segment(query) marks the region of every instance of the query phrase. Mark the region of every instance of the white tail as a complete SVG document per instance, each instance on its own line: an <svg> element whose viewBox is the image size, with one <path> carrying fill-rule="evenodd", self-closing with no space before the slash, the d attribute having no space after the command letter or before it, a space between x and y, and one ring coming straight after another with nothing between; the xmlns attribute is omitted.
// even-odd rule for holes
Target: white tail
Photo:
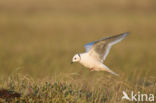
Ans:
<svg viewBox="0 0 156 103"><path fill-rule="evenodd" d="M114 75L119 76L119 75L110 69L105 65L103 63L104 68L102 70L106 71Z"/></svg>

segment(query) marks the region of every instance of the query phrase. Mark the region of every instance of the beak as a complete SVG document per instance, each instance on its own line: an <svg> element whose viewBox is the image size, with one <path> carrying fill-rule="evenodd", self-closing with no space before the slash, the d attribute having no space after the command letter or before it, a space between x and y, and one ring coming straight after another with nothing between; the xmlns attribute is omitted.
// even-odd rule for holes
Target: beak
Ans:
<svg viewBox="0 0 156 103"><path fill-rule="evenodd" d="M70 63L73 64L73 62Z"/></svg>

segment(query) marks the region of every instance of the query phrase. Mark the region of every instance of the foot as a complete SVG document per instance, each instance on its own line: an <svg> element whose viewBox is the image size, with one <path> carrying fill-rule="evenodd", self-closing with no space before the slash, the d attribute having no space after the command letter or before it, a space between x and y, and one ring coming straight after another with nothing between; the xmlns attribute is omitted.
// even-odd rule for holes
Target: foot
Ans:
<svg viewBox="0 0 156 103"><path fill-rule="evenodd" d="M94 68L89 68L89 71L94 71Z"/></svg>

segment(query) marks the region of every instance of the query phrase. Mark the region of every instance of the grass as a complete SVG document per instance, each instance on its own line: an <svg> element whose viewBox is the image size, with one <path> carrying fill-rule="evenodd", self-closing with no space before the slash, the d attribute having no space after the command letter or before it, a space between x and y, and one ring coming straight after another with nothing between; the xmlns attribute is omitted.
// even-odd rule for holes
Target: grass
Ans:
<svg viewBox="0 0 156 103"><path fill-rule="evenodd" d="M59 103L101 103L108 102L106 103L114 102L114 101L118 103L123 102L127 103L127 101L125 101L121 100L123 90L129 93L132 89L135 93L141 92L139 93L145 93L149 94L156 90L155 85L155 78L151 78L150 80L135 81L139 84L132 84L127 81L123 81L123 77L122 79L118 78L116 79L109 76L108 75L103 78L99 78L99 83L95 82L97 83L92 84L92 86L88 85L85 83L87 80L83 80L86 81L82 84L82 79L80 80L74 80L71 78L67 77L65 78L69 80L64 81L60 79L58 80L54 79L50 79L48 78L35 81L31 77L27 76L24 76L20 74L16 74L16 76L14 75L9 77L9 79L5 81L1 86L6 88L10 91L15 91L22 95L21 96L20 98L12 99L6 99L6 101L13 102L19 102L30 103L39 102L43 103L45 102L54 103L52 102Z"/></svg>
<svg viewBox="0 0 156 103"><path fill-rule="evenodd" d="M51 1L34 1L36 0L19 1L11 2L6 0L4 1L0 1L0 65L0 87L11 91L15 91L21 94L21 98L14 99L13 101L34 102L55 102L62 103L66 102L69 103L73 102L78 103L104 103L102 102L111 103L128 103L125 101L121 100L123 90L129 93L132 91L146 93L152 93L156 95L156 75L155 64L156 58L155 49L156 51L155 42L156 41L155 34L155 29L156 17L154 1L150 0L149 1L143 0L140 3L133 0L129 1L108 1L110 2L103 1L75 2L70 0L66 1L53 0ZM132 33L123 41L112 48L110 53L105 62L106 65L121 76L119 77L115 77L108 73L104 72L90 72L84 67L79 64L70 65L71 59L73 55L84 51L83 44L108 36L128 31Z"/></svg>

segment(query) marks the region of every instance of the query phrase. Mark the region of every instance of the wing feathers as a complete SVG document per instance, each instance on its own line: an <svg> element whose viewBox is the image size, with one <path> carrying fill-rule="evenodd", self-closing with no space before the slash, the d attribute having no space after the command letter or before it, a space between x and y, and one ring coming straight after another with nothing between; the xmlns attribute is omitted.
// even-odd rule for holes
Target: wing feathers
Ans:
<svg viewBox="0 0 156 103"><path fill-rule="evenodd" d="M94 42L94 44L92 44L92 46L89 51L89 54L94 57L98 59L99 61L103 62L106 58L109 53L111 46L119 42L125 38L128 34L128 32L121 34L110 37L107 37L100 40Z"/></svg>
<svg viewBox="0 0 156 103"><path fill-rule="evenodd" d="M88 52L92 47L95 42L94 40L93 42L86 44L85 47L86 52Z"/></svg>

